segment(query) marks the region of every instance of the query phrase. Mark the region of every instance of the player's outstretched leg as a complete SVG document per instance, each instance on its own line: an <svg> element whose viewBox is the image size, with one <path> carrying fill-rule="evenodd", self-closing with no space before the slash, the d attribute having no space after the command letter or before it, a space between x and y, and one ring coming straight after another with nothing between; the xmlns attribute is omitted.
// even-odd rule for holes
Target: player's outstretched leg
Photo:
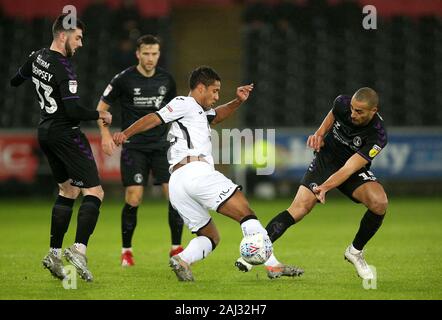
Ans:
<svg viewBox="0 0 442 320"><path fill-rule="evenodd" d="M180 253L171 257L169 261L169 265L175 273L179 281L195 281L190 267L192 264L205 258L214 250L219 241L219 233L214 223L211 219L207 225L196 232L197 237L191 240L185 249Z"/></svg>

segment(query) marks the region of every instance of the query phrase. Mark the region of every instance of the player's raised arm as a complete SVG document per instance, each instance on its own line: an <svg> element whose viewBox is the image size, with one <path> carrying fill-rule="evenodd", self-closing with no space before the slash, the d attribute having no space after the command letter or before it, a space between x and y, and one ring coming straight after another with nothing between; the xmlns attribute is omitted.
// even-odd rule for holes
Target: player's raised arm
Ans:
<svg viewBox="0 0 442 320"><path fill-rule="evenodd" d="M219 106L215 109L216 112L216 116L210 124L216 124L221 122L228 118L232 113L236 111L241 104L248 99L251 91L253 90L254 84L251 84L239 87L238 87L236 91L236 98L233 100L223 105Z"/></svg>
<svg viewBox="0 0 442 320"><path fill-rule="evenodd" d="M322 123L318 129L314 134L309 136L307 142L307 146L316 151L319 152L320 149L324 144L323 140L325 135L329 132L333 125L335 118L332 111L330 111L324 119Z"/></svg>
<svg viewBox="0 0 442 320"><path fill-rule="evenodd" d="M119 145L123 143L132 136L138 133L149 130L163 123L162 119L160 117L157 113L151 113L141 118L135 122L129 127L122 132L118 132L113 134L113 139L116 145Z"/></svg>

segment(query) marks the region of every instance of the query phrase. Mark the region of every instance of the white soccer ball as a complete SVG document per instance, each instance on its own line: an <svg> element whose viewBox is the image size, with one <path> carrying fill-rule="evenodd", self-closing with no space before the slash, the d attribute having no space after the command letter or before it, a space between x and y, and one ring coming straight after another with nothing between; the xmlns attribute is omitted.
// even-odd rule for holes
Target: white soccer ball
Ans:
<svg viewBox="0 0 442 320"><path fill-rule="evenodd" d="M240 253L243 259L250 264L255 265L263 264L268 260L271 255L273 250L272 243L268 236L260 233L256 233L251 235L245 236L242 240L240 244Z"/></svg>

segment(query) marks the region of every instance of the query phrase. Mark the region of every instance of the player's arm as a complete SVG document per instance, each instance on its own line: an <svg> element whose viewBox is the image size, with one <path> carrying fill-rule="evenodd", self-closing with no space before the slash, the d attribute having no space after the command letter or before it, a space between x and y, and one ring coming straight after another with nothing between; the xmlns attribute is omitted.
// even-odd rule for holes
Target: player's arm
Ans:
<svg viewBox="0 0 442 320"><path fill-rule="evenodd" d="M108 155L111 156L116 148L116 146L113 140L112 135L109 129L109 126L105 124L102 120L97 120L97 124L100 131L101 137L101 144L103 152ZM110 107L111 106L102 100L100 100L98 104L96 109L98 112L103 111L108 111Z"/></svg>
<svg viewBox="0 0 442 320"><path fill-rule="evenodd" d="M335 120L332 110L331 110L324 119L322 123L315 133L314 134L309 136L307 142L307 146L313 149L318 152L319 152L320 149L324 144L323 140L325 135L329 132L332 127Z"/></svg>
<svg viewBox="0 0 442 320"><path fill-rule="evenodd" d="M146 115L139 119L126 129L122 132L118 132L113 135L113 139L116 145L119 145L123 143L132 136L138 133L142 132L147 131L163 123L163 121L157 113L151 113Z"/></svg>
<svg viewBox="0 0 442 320"><path fill-rule="evenodd" d="M20 67L15 75L10 81L10 85L14 87L18 87L28 79L32 77L32 62L34 58L34 52L32 52L29 56L26 62Z"/></svg>
<svg viewBox="0 0 442 320"><path fill-rule="evenodd" d="M233 100L223 105L219 106L215 109L216 115L214 119L212 120L211 124L216 124L222 122L238 109L241 104L248 99L250 92L253 90L254 84L238 87L236 91L236 98Z"/></svg>
<svg viewBox="0 0 442 320"><path fill-rule="evenodd" d="M330 190L340 185L345 181L353 174L365 166L369 161L367 160L359 154L355 153L354 155L350 157L344 165L336 172L327 179L324 183L317 187L313 190L315 193L317 198L321 203L325 203L325 194Z"/></svg>

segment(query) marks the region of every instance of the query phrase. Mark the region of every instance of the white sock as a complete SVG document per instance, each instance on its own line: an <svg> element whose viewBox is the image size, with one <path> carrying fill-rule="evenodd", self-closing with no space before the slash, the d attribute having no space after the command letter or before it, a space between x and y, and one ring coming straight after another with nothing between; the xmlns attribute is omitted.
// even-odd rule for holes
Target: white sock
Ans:
<svg viewBox="0 0 442 320"><path fill-rule="evenodd" d="M74 243L75 248L81 253L84 255L86 254L86 247L87 249L86 245L85 245L81 243Z"/></svg>
<svg viewBox="0 0 442 320"><path fill-rule="evenodd" d="M351 244L350 250L349 250L351 254L357 254L361 252L361 251L353 247L353 244Z"/></svg>
<svg viewBox="0 0 442 320"><path fill-rule="evenodd" d="M62 258L62 252L61 248L50 248L49 252L53 254L55 256L60 259Z"/></svg>
<svg viewBox="0 0 442 320"><path fill-rule="evenodd" d="M265 262L265 266L271 266L273 267L279 265L280 263L276 258L273 253L272 254L269 259Z"/></svg>
<svg viewBox="0 0 442 320"><path fill-rule="evenodd" d="M267 231L266 230L261 224L258 219L248 219L248 220L242 223L241 226L242 231L244 236L253 234L257 233L261 233L267 235Z"/></svg>
<svg viewBox="0 0 442 320"><path fill-rule="evenodd" d="M123 254L128 251L131 252L132 252L132 248L122 248L122 254Z"/></svg>
<svg viewBox="0 0 442 320"><path fill-rule="evenodd" d="M183 260L190 265L197 261L201 260L208 256L212 249L212 244L209 238L205 236L198 236L190 241L187 247L178 256Z"/></svg>

